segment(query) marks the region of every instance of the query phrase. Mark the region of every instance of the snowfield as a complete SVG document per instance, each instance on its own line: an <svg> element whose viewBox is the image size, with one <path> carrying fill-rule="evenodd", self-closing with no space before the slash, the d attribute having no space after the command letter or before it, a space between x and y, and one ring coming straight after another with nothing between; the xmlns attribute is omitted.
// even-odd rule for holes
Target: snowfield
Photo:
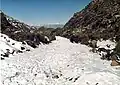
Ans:
<svg viewBox="0 0 120 85"><path fill-rule="evenodd" d="M25 52L22 54L15 54L4 60L1 60L1 67L0 65L1 73L1 83L0 85L120 85L120 67L111 67L110 65L111 61L107 61L101 60L99 55L91 52L89 51L91 48L84 45L80 44L71 43L68 39L57 36L57 40L54 41L48 45L40 45L39 48L33 49L32 48L30 52ZM0 49L4 49L4 45L3 47ZM3 44L4 43L0 43L2 46Z"/></svg>

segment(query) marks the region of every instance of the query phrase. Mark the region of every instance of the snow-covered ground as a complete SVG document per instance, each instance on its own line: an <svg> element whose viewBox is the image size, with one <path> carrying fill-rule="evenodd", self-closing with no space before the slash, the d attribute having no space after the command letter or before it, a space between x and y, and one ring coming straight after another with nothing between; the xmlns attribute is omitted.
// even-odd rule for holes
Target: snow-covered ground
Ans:
<svg viewBox="0 0 120 85"><path fill-rule="evenodd" d="M6 59L1 61L1 67L0 65L1 73L1 83L0 85L120 85L120 67L111 67L110 65L111 61L105 61L101 60L99 55L88 51L92 48L90 48L84 45L80 44L70 43L70 41L68 39L56 36L57 40L54 41L48 45L40 45L39 48L34 49L29 52L26 52L22 54L14 54L13 57L6 58ZM4 48L3 46L2 49Z"/></svg>
<svg viewBox="0 0 120 85"><path fill-rule="evenodd" d="M103 41L98 41L97 44L98 47L101 48L110 49L110 50L115 48L116 44L113 42L109 40L101 40ZM108 46L110 47L107 47Z"/></svg>
<svg viewBox="0 0 120 85"><path fill-rule="evenodd" d="M14 51L15 51L14 54L19 51L21 51L25 52L25 51L29 49L33 49L33 48L26 44L27 45L23 44L21 43L23 42L19 42L12 39L7 36L7 35L0 33L0 54L5 54L8 50L10 54L9 56L12 56L11 52L12 53ZM22 51L21 49L21 47L25 47L24 48Z"/></svg>

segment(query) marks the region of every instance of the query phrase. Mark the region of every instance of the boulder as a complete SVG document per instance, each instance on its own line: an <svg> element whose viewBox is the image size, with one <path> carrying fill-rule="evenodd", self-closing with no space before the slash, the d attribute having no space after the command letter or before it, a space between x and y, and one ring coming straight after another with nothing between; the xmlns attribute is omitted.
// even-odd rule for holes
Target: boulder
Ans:
<svg viewBox="0 0 120 85"><path fill-rule="evenodd" d="M111 65L112 66L120 66L120 62L116 61L117 60L112 60Z"/></svg>

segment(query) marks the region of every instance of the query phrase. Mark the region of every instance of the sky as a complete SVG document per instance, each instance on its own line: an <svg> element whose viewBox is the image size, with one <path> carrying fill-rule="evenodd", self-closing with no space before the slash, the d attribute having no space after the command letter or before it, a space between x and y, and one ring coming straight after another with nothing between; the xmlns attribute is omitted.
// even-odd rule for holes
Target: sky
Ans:
<svg viewBox="0 0 120 85"><path fill-rule="evenodd" d="M72 17L74 13L79 11L83 9L91 0L1 0L1 7L2 11L6 13L8 15L14 18L24 22L30 25L36 25L53 24L57 23L61 24L64 24Z"/></svg>

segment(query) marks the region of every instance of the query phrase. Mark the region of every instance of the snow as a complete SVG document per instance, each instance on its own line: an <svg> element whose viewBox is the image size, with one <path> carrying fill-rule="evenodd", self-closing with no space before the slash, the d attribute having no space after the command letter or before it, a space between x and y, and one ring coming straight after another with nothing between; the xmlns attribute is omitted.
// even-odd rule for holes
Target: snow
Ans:
<svg viewBox="0 0 120 85"><path fill-rule="evenodd" d="M109 40L100 40L102 41L97 41L97 48L98 46L97 51L99 48L103 48L107 50L110 50L110 54L111 52L112 54L114 47L115 49L116 43ZM107 54L107 52L104 52L102 51L97 53L102 56L103 56ZM118 58L119 58L119 57L118 56Z"/></svg>
<svg viewBox="0 0 120 85"><path fill-rule="evenodd" d="M109 40L102 40L104 41L99 41L97 42L97 46L99 46L99 48L112 49L114 49L116 45L115 43ZM110 48L107 47L107 45L110 45Z"/></svg>
<svg viewBox="0 0 120 85"><path fill-rule="evenodd" d="M115 15L116 18L120 18L120 15Z"/></svg>
<svg viewBox="0 0 120 85"><path fill-rule="evenodd" d="M111 61L105 61L101 60L99 55L95 53L93 53L89 51L91 48L81 44L70 43L70 41L68 39L57 36L57 40L54 41L48 45L39 45L39 48L33 49L32 48L31 52L26 52L22 54L18 54L12 55L14 56L1 61L1 67L0 65L1 73L1 85L120 85L120 67L111 67L110 65ZM3 43L0 43L0 45L3 45ZM1 48L4 49L4 46Z"/></svg>
<svg viewBox="0 0 120 85"><path fill-rule="evenodd" d="M0 54L6 53L8 51L5 49L9 49L10 51L10 53L12 53L14 49L16 51L21 50L21 47L25 47L25 49L33 49L28 45L24 45L20 42L18 42L8 37L7 35L0 33ZM12 45L13 44L15 45Z"/></svg>
<svg viewBox="0 0 120 85"><path fill-rule="evenodd" d="M46 35L45 38L47 41L50 41L48 37Z"/></svg>

